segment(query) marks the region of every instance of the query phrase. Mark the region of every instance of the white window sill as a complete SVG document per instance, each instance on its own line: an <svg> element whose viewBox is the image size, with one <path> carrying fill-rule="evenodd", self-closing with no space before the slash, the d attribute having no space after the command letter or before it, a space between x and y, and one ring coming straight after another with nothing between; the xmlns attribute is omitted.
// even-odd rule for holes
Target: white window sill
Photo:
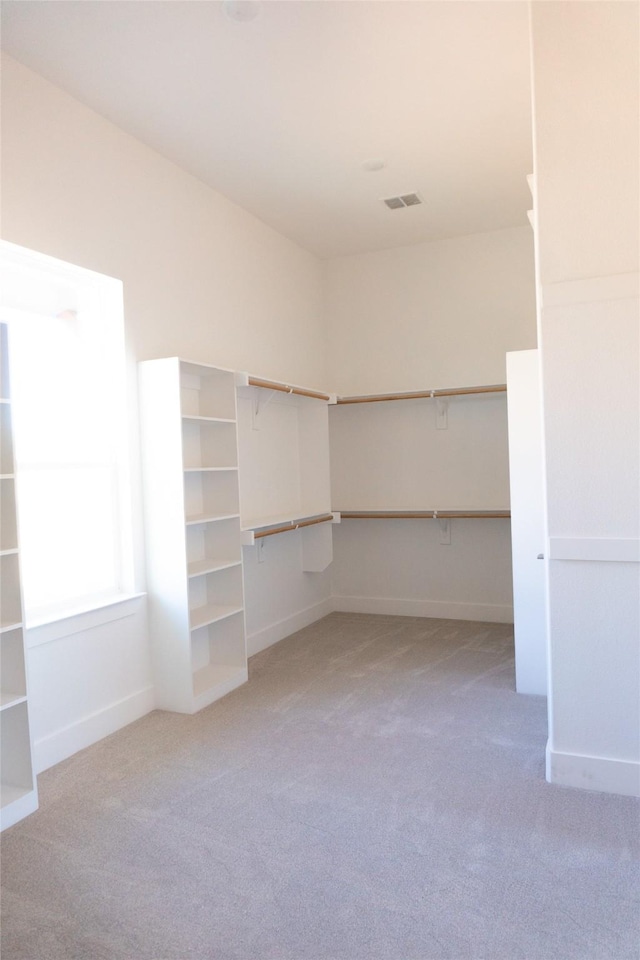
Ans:
<svg viewBox="0 0 640 960"><path fill-rule="evenodd" d="M132 593L118 595L88 608L82 608L56 616L52 613L45 618L34 618L26 623L26 635L27 647L31 648L106 624L139 613L143 607L146 597L146 593Z"/></svg>

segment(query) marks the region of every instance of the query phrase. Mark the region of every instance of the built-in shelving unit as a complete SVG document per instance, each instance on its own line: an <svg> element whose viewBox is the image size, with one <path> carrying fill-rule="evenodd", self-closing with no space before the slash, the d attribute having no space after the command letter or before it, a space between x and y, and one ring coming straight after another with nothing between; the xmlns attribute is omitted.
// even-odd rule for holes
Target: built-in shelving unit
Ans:
<svg viewBox="0 0 640 960"><path fill-rule="evenodd" d="M241 541L235 372L207 365L171 358L140 363L140 390L150 626L158 707L193 714L247 680Z"/></svg>
<svg viewBox="0 0 640 960"><path fill-rule="evenodd" d="M12 825L34 811L38 807L36 781L33 769L28 704L28 692L18 537L8 353L8 332L5 324L0 324L0 623L0 825L2 829Z"/></svg>

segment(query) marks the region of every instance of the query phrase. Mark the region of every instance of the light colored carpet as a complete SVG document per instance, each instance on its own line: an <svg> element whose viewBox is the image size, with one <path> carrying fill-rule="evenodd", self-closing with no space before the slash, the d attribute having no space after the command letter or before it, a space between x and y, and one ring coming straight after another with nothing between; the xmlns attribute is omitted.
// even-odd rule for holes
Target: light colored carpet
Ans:
<svg viewBox="0 0 640 960"><path fill-rule="evenodd" d="M638 886L639 808L634 800L553 787L544 782L545 701L513 692L512 630L507 626L439 620L334 614L252 659L249 684L192 718L158 711L40 776L41 810L3 835L3 960L444 960L637 960L640 953Z"/></svg>

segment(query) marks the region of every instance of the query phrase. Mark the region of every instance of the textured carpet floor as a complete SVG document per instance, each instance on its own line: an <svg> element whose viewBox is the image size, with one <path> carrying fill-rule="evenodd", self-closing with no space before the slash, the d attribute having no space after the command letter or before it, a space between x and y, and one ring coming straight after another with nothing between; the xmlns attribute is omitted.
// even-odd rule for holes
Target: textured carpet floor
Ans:
<svg viewBox="0 0 640 960"><path fill-rule="evenodd" d="M545 701L513 692L512 630L507 626L439 620L334 614L252 659L249 684L192 718L158 711L40 776L41 810L4 834L2 843L3 921L2 960L440 960L636 960L640 954L638 886L639 807L634 800L553 787L544 782Z"/></svg>

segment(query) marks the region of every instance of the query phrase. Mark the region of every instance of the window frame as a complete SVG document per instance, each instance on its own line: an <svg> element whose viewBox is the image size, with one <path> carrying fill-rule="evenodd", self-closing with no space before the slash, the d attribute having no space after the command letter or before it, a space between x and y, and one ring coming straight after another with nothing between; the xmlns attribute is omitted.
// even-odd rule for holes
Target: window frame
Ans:
<svg viewBox="0 0 640 960"><path fill-rule="evenodd" d="M134 562L133 493L132 486L130 424L135 420L130 409L124 317L123 283L119 280L4 241L0 241L0 263L4 269L37 271L43 278L79 287L94 294L99 305L98 320L102 327L100 335L108 338L114 387L109 396L110 414L115 424L113 457L110 464L115 473L116 520L113 533L117 544L117 586L115 591L89 595L81 595L60 605L29 610L25 607L25 626L29 634L28 641L31 646L97 626L134 612L130 602L145 595L137 589ZM2 305L2 312L11 327L18 318L17 314L35 313L27 306L23 311ZM18 524L20 511L20 485L17 462L15 463Z"/></svg>

